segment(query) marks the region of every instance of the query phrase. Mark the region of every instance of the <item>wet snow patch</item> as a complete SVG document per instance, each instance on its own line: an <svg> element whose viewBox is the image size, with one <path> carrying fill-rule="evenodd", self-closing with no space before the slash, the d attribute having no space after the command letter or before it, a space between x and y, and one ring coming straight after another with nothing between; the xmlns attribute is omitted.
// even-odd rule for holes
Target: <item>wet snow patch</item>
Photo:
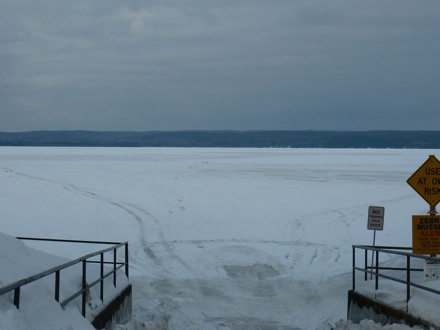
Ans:
<svg viewBox="0 0 440 330"><path fill-rule="evenodd" d="M251 266L224 265L223 267L229 277L235 279L255 279L262 280L279 276L281 274L271 266L266 264L255 264Z"/></svg>
<svg viewBox="0 0 440 330"><path fill-rule="evenodd" d="M193 265L207 276L234 279L254 279L259 280L268 279L280 276L285 272L285 268L280 260L280 256L284 250L278 251L278 246L274 246L270 244L248 243L244 242L240 245L235 244L231 245L225 245L228 243L222 242L223 246L218 246L205 250L197 256L197 260ZM251 244L255 246L248 246ZM285 262L284 258L282 261Z"/></svg>
<svg viewBox="0 0 440 330"><path fill-rule="evenodd" d="M226 329L249 330L301 330L301 328L290 326L282 325L275 321L265 320L257 318L249 317L223 317L218 317L216 318L210 318L205 320L210 324L214 324L217 329Z"/></svg>

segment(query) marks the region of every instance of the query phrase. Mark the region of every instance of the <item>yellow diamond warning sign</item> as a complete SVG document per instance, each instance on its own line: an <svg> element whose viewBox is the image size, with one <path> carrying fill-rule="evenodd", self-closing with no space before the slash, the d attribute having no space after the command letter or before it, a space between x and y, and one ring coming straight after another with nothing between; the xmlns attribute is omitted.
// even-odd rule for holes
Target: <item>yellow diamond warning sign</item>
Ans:
<svg viewBox="0 0 440 330"><path fill-rule="evenodd" d="M430 155L427 161L424 162L413 174L406 182L423 198L427 201L430 206L435 207L440 201L440 162L434 155Z"/></svg>

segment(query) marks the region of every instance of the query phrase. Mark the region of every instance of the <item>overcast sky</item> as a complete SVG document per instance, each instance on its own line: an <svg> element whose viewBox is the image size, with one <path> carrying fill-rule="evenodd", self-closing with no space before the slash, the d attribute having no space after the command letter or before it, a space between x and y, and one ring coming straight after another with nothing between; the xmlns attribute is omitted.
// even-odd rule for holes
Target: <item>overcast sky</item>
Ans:
<svg viewBox="0 0 440 330"><path fill-rule="evenodd" d="M190 130L194 129L271 130L370 130L383 129L438 130L440 123L440 0L434 0L333 0L244 1L230 0L123 1L119 0L0 0L0 131L59 130Z"/></svg>

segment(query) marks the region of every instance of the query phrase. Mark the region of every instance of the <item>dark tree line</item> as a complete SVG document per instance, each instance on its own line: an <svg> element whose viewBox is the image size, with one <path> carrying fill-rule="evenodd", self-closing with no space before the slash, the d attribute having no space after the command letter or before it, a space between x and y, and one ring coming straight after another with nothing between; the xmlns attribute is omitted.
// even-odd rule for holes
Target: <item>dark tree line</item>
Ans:
<svg viewBox="0 0 440 330"><path fill-rule="evenodd" d="M111 131L107 132L99 131L33 131L29 132L0 132L0 146L79 146L157 147L221 147L282 148L401 148L433 149L440 148L440 131L158 131L136 132Z"/></svg>

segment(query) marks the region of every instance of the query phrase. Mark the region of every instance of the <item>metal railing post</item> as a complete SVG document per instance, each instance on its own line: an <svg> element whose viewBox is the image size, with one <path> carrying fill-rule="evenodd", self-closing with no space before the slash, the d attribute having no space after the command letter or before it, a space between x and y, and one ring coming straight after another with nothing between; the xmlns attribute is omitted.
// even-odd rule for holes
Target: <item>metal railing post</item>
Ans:
<svg viewBox="0 0 440 330"><path fill-rule="evenodd" d="M59 270L55 272L55 299L58 303L59 302L60 290L60 270Z"/></svg>
<svg viewBox="0 0 440 330"><path fill-rule="evenodd" d="M352 250L352 277L353 291L355 291L355 273L356 261L355 252L355 248L353 245Z"/></svg>
<svg viewBox="0 0 440 330"><path fill-rule="evenodd" d="M364 250L365 254L364 267L365 273L364 271L365 277L365 281L369 280L368 279L368 251L367 249Z"/></svg>
<svg viewBox="0 0 440 330"><path fill-rule="evenodd" d="M101 253L100 258L100 280L101 278L100 287L100 298L103 303L104 293L104 253Z"/></svg>
<svg viewBox="0 0 440 330"><path fill-rule="evenodd" d="M113 284L115 288L116 286L116 269L117 257L117 253L116 248L112 251L114 251L113 266L113 272L114 270L113 277Z"/></svg>
<svg viewBox="0 0 440 330"><path fill-rule="evenodd" d="M407 312L408 310L408 304L410 297L410 284L411 280L410 269L410 257L408 254L407 259L407 300L406 298L407 306Z"/></svg>
<svg viewBox="0 0 440 330"><path fill-rule="evenodd" d="M128 279L129 275L129 261L128 263L129 258L128 247L128 241L125 245L125 273Z"/></svg>
<svg viewBox="0 0 440 330"><path fill-rule="evenodd" d="M379 278L379 251L376 251L376 265L375 269L376 267L375 286L375 290L378 290L379 282L378 284Z"/></svg>
<svg viewBox="0 0 440 330"><path fill-rule="evenodd" d="M83 260L82 265L83 263L82 272L82 291L83 289L82 296L82 316L85 317L86 315L86 290L87 286L86 277L86 260Z"/></svg>
<svg viewBox="0 0 440 330"><path fill-rule="evenodd" d="M18 287L14 289L14 304L17 308L18 309L19 309L20 301L20 287Z"/></svg>

